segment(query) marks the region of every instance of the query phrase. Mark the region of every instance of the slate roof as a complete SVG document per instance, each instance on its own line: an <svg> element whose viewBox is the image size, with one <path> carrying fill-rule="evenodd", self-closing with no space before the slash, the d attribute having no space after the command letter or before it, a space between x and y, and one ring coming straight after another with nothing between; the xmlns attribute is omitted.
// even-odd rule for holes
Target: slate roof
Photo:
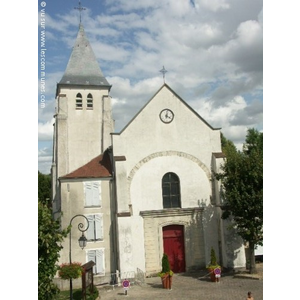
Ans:
<svg viewBox="0 0 300 300"><path fill-rule="evenodd" d="M77 38L64 74L59 84L81 85L85 85L102 86L111 87L111 86L106 79L103 74L98 63L95 55L89 42L87 38L82 24L80 24L78 33Z"/></svg>
<svg viewBox="0 0 300 300"><path fill-rule="evenodd" d="M112 174L112 167L110 157L108 151L106 151L102 154L96 157L86 164L70 173L66 175L61 177L61 179L65 179L86 178L103 178L110 177Z"/></svg>

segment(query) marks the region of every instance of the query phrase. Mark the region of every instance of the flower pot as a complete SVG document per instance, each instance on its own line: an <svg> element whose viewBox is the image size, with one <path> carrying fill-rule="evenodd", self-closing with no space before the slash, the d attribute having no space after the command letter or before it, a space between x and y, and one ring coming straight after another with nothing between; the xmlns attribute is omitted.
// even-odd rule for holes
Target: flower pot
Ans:
<svg viewBox="0 0 300 300"><path fill-rule="evenodd" d="M172 280L173 276L169 276L169 289L171 289L172 285Z"/></svg>
<svg viewBox="0 0 300 300"><path fill-rule="evenodd" d="M170 274L165 274L165 275L161 277L161 281L162 281L163 288L167 289L171 289L172 283L172 276L168 275Z"/></svg>
<svg viewBox="0 0 300 300"><path fill-rule="evenodd" d="M215 268L208 268L208 270L210 273L210 277L212 282L219 282L220 279L216 277L215 272L214 273Z"/></svg>
<svg viewBox="0 0 300 300"><path fill-rule="evenodd" d="M161 279L163 288L166 289L167 287L167 282L168 274L166 274L162 276Z"/></svg>
<svg viewBox="0 0 300 300"><path fill-rule="evenodd" d="M210 273L210 278L212 282L216 282L217 280L215 276L214 269L213 268L209 268L208 270Z"/></svg>

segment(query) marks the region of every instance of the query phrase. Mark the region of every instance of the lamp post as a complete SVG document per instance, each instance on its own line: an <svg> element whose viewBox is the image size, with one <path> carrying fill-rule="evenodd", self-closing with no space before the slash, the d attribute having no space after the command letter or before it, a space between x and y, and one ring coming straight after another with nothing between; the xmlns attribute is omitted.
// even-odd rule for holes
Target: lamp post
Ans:
<svg viewBox="0 0 300 300"><path fill-rule="evenodd" d="M72 264L71 251L71 224L74 218L78 217L82 217L86 219L87 223L87 225L86 229L81 229L85 227L84 226L83 223L79 223L78 226L78 230L83 233L82 234L78 241L79 242L79 246L83 249L86 245L87 241L86 237L84 236L84 232L88 230L89 226L89 224L88 220L84 215L80 214L73 216L72 219L70 221L69 228L70 226L69 241L69 261L70 265ZM70 298L71 300L73 299L72 288L72 278L70 278Z"/></svg>

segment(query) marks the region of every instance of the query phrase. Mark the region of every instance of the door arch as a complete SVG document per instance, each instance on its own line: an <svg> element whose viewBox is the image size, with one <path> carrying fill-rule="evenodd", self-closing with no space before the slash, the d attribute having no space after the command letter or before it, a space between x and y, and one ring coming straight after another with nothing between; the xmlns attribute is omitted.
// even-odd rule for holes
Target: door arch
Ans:
<svg viewBox="0 0 300 300"><path fill-rule="evenodd" d="M184 225L171 225L163 227L163 247L164 251L168 256L171 270L175 273L185 272L185 253L184 240L185 242L184 235Z"/></svg>

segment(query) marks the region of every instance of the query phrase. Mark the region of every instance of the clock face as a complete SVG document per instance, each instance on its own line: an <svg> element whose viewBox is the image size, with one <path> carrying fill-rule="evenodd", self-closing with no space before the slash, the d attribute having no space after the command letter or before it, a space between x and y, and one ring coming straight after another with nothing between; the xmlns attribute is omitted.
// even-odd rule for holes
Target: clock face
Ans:
<svg viewBox="0 0 300 300"><path fill-rule="evenodd" d="M169 109L163 109L160 113L160 118L162 122L167 123L171 123L174 118L174 113Z"/></svg>

